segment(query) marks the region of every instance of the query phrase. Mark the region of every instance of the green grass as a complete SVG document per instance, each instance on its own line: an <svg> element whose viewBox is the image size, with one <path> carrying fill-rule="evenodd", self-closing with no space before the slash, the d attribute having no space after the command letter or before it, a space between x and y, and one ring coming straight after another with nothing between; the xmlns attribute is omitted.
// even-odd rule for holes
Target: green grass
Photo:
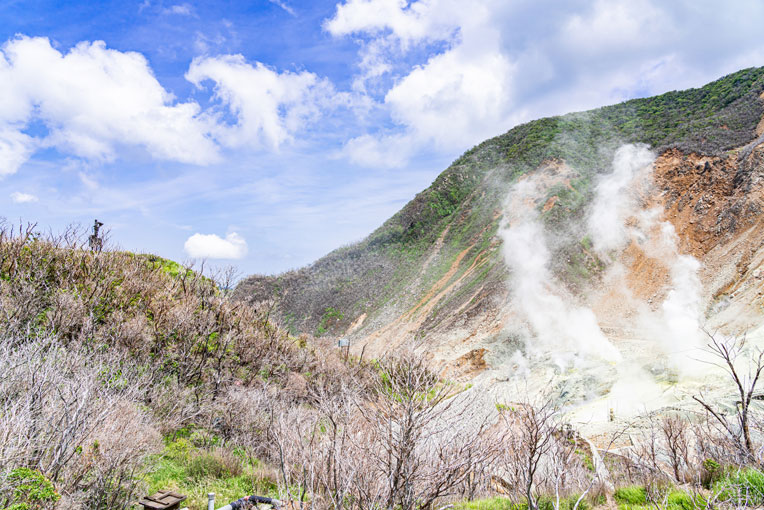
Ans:
<svg viewBox="0 0 764 510"><path fill-rule="evenodd" d="M618 505L619 510L646 510L655 508L654 504L648 501L647 492L644 486L629 486L617 489L614 494L614 498ZM706 507L703 502L694 502L692 497L687 493L681 490L675 489L671 489L666 500L666 510L693 510Z"/></svg>
<svg viewBox="0 0 764 510"><path fill-rule="evenodd" d="M645 488L640 486L630 486L617 489L614 494L614 498L619 504L638 505L643 505L647 503L646 492Z"/></svg>
<svg viewBox="0 0 764 510"><path fill-rule="evenodd" d="M721 501L745 503L746 502L750 505L755 505L759 506L764 505L764 472L753 468L747 468L730 473L714 484L714 491L721 491Z"/></svg>
<svg viewBox="0 0 764 510"><path fill-rule="evenodd" d="M528 506L525 501L516 503L507 498L499 497L495 497L465 502L458 503L453 507L457 510L527 510ZM560 510L572 510L580 495L572 495L565 498L561 498L559 505ZM546 497L539 498L538 505L540 510L554 510L554 498ZM583 510L588 510L592 508L590 504L585 497L579 504L578 509Z"/></svg>
<svg viewBox="0 0 764 510"><path fill-rule="evenodd" d="M521 510L525 508L525 504L517 504L512 502L507 498L495 497L493 498L483 499L460 503L458 503L453 507L457 510Z"/></svg>
<svg viewBox="0 0 764 510"><path fill-rule="evenodd" d="M184 437L168 443L162 454L151 459L152 467L146 479L149 494L169 488L189 497L184 503L191 510L203 510L207 508L207 494L213 491L216 495L216 506L222 506L242 497L255 494L273 497L278 496L274 478L275 474L258 462L250 463L241 456L220 450L197 448Z"/></svg>

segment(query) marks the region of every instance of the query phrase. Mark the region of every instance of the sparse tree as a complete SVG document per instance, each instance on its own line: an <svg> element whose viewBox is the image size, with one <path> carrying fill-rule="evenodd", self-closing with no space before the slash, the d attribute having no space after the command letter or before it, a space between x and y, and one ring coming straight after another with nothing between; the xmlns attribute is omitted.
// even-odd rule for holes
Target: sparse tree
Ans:
<svg viewBox="0 0 764 510"><path fill-rule="evenodd" d="M510 486L517 489L526 499L529 509L538 510L538 486L542 473L543 461L552 450L555 444L554 434L560 427L560 414L550 399L543 399L539 405L535 405L528 401L510 405L499 405L500 416L506 431L504 448L503 465L510 478Z"/></svg>
<svg viewBox="0 0 764 510"><path fill-rule="evenodd" d="M728 374L734 385L739 399L736 403L735 422L731 423L722 411L701 394L693 397L717 422L727 433L741 453L753 459L757 456L751 433L751 425L753 409L751 405L756 393L758 382L764 368L764 351L757 349L753 350L749 356L745 356L745 338L721 338L704 330L709 340L708 349L715 359L709 363L721 368ZM738 365L742 361L748 365L743 368Z"/></svg>
<svg viewBox="0 0 764 510"><path fill-rule="evenodd" d="M665 448L669 464L672 470L674 478L678 483L683 483L687 482L686 473L690 465L690 448L687 422L679 416L671 415L663 417L661 421L661 430L665 444Z"/></svg>

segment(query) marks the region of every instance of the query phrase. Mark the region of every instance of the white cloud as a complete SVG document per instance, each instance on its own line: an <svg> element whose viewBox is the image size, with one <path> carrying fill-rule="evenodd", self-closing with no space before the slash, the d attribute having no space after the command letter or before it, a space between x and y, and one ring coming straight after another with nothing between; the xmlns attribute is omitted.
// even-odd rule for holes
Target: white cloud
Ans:
<svg viewBox="0 0 764 510"><path fill-rule="evenodd" d="M16 191L10 194L11 199L15 203L29 203L38 202L38 197L32 194L25 193Z"/></svg>
<svg viewBox="0 0 764 510"><path fill-rule="evenodd" d="M489 2L475 3L465 10L463 3L452 0L437 0L414 2L387 0L351 0L337 8L336 16L325 23L325 28L334 36L363 33L375 36L361 50L360 76L355 85L356 90L365 90L359 83L391 70L384 52L400 51L389 39L397 39L403 51L413 44L446 41L449 45L445 50L430 57L424 64L415 66L406 74L399 77L384 96L384 105L394 122L403 127L404 131L398 138L383 134L374 145L367 135L350 140L345 151L353 161L371 166L381 166L373 162L378 160L386 165L386 158L359 158L359 149L363 147L365 154L371 154L373 146L388 147L384 152L395 154L396 166L405 165L405 159L416 151L416 146L432 144L441 150L450 150L477 142L506 129L513 114L510 101L514 71L514 64L501 50L501 31L490 23L494 6ZM407 152L397 152L389 142L402 137L409 139Z"/></svg>
<svg viewBox="0 0 764 510"><path fill-rule="evenodd" d="M17 130L6 127L4 129L0 123L0 176L7 175L15 173L22 164L29 158L33 151L33 141L31 137Z"/></svg>
<svg viewBox="0 0 764 510"><path fill-rule="evenodd" d="M736 0L725 10L709 0L661 3L654 0L597 0L563 3L546 0L531 3L476 0L466 8L458 0L347 0L339 4L333 16L324 22L324 29L335 37L352 36L360 47L353 90L367 94L369 79L388 87L377 96L377 106L386 112L395 128L389 126L352 138L344 153L358 163L358 147L374 147L368 137L376 138L379 148L398 135L411 138L412 155L431 146L443 152L458 152L490 136L500 134L518 123L549 115L591 108L638 96L646 96L700 85L746 66L763 64L764 44L756 20L764 19L764 4L751 0Z"/></svg>
<svg viewBox="0 0 764 510"><path fill-rule="evenodd" d="M163 10L164 13L169 14L173 14L189 16L193 16L194 12L193 7L187 3L177 4Z"/></svg>
<svg viewBox="0 0 764 510"><path fill-rule="evenodd" d="M248 250L246 241L236 231L228 234L224 239L215 234L204 234L196 233L189 237L184 244L184 250L191 258L230 259L241 259L247 254Z"/></svg>
<svg viewBox="0 0 764 510"><path fill-rule="evenodd" d="M573 14L566 22L561 31L561 37L570 45L573 51L600 54L604 52L620 52L638 47L644 48L664 41L673 30L664 13L646 0L597 0L589 12Z"/></svg>
<svg viewBox="0 0 764 510"><path fill-rule="evenodd" d="M296 13L294 9L284 1L282 0L269 0L270 2L279 7L292 16L296 16Z"/></svg>
<svg viewBox="0 0 764 510"><path fill-rule="evenodd" d="M412 144L410 138L404 135L394 135L378 137L371 136L367 134L349 140L345 145L342 152L352 163L367 167L375 167L398 168L403 167L411 156L415 148Z"/></svg>
<svg viewBox="0 0 764 510"><path fill-rule="evenodd" d="M99 161L114 160L119 147L141 146L157 159L203 164L218 161L218 149L207 134L209 128L200 117L200 107L194 102L180 103L159 84L142 54L108 49L102 41L80 43L64 54L53 48L47 38L18 37L4 44L0 56L0 156L2 163L0 174L13 173L32 153L34 146L51 146L83 158ZM49 134L31 137L20 132L34 120L43 122Z"/></svg>
<svg viewBox="0 0 764 510"><path fill-rule="evenodd" d="M506 129L508 117L511 113L510 93L512 86L513 67L510 61L498 51L475 54L462 47L433 57L424 66L416 68L396 84L384 98L395 121L409 128L414 136L421 141L430 141L442 148L449 148L463 144L467 140L476 142Z"/></svg>
<svg viewBox="0 0 764 510"><path fill-rule="evenodd" d="M459 25L458 18L453 11L456 4L450 1L426 0L410 2L406 0L349 0L343 4L338 4L334 17L325 22L324 28L334 36L340 36L363 32L378 34L389 31L405 45L422 40L432 40L448 38ZM461 12L464 17L468 17L472 8L464 9L463 3Z"/></svg>
<svg viewBox="0 0 764 510"><path fill-rule="evenodd" d="M213 82L215 96L221 104L204 112L195 101L180 102L158 82L144 55L108 49L102 41L79 43L65 54L52 47L48 39L21 36L7 42L0 51L0 176L14 173L39 148L52 147L63 153L94 162L113 161L122 149L142 148L156 159L204 165L220 161L220 147L279 148L337 102L347 102L347 94L336 94L329 81L309 72L278 72L258 62L249 63L239 54L194 59L185 77L200 88L208 80ZM23 131L34 122L43 125L48 132L29 135ZM187 3L171 7L180 15L191 8ZM228 122L228 111L237 119L233 124Z"/></svg>
<svg viewBox="0 0 764 510"><path fill-rule="evenodd" d="M330 83L307 71L297 73L287 72L280 73L259 62L249 64L242 55L225 55L216 57L197 58L192 63L185 78L199 87L207 80L215 82L215 97L236 116L237 121L234 125L225 124L220 117L213 117L215 122L214 133L217 140L230 147L238 147L264 144L276 150L282 143L292 139L294 134L320 115L322 107L329 107L334 92Z"/></svg>

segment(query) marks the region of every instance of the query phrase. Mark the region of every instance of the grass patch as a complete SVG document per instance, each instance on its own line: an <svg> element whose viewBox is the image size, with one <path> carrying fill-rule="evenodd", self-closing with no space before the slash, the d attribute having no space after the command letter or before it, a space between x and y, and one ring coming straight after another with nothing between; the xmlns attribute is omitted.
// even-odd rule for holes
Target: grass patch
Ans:
<svg viewBox="0 0 764 510"><path fill-rule="evenodd" d="M527 510L528 506L525 501L517 503L513 502L508 498L497 497L482 499L466 502L457 503L454 507L457 510ZM561 498L559 505L559 510L572 510L580 495L572 495L565 498ZM541 497L538 502L539 510L554 510L554 499L549 497ZM589 510L592 505L584 498L578 505L578 509L583 510Z"/></svg>
<svg viewBox="0 0 764 510"><path fill-rule="evenodd" d="M496 497L483 499L466 502L458 503L453 507L457 510L522 510L526 508L526 504L521 504L513 503L509 498Z"/></svg>
<svg viewBox="0 0 764 510"><path fill-rule="evenodd" d="M730 473L726 476L714 484L714 491L720 491L720 500L735 504L758 505L756 506L764 505L764 472L753 468L746 468Z"/></svg>
<svg viewBox="0 0 764 510"><path fill-rule="evenodd" d="M242 497L255 494L278 498L275 471L258 462L251 463L242 457L224 448L203 449L194 447L188 440L182 438L168 443L164 451L152 459L153 465L146 479L149 494L164 489L170 489L189 496L184 503L191 510L203 510L207 508L207 493L212 492L216 493L216 506L222 506Z"/></svg>
<svg viewBox="0 0 764 510"><path fill-rule="evenodd" d="M646 491L644 487L638 486L630 486L617 489L614 494L614 498L619 504L638 505L643 505L647 503Z"/></svg>
<svg viewBox="0 0 764 510"><path fill-rule="evenodd" d="M614 494L614 498L618 504L619 510L644 510L656 508L656 504L648 501L648 495L645 487L639 486L628 486L617 489ZM694 501L692 497L687 493L681 490L673 489L669 493L665 501L665 506L666 510L692 510L705 508L705 501ZM659 501L657 506L664 507L663 501Z"/></svg>

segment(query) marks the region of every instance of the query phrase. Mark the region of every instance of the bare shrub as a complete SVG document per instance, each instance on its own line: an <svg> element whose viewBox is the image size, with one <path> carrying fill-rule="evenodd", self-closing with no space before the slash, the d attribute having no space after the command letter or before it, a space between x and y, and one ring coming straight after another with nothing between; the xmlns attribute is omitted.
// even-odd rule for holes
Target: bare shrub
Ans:
<svg viewBox="0 0 764 510"><path fill-rule="evenodd" d="M375 397L361 414L369 430L371 444L368 453L384 485L373 492L381 494L386 507L399 506L403 509L425 508L442 498L454 495L470 476L475 466L491 462L495 453L495 443L486 439L487 422L472 423L468 418L471 400L459 398L457 388L439 381L422 356L410 353L395 357L388 357L380 361L374 391Z"/></svg>
<svg viewBox="0 0 764 510"><path fill-rule="evenodd" d="M429 369L421 356L407 354L402 356L385 358L376 365L377 375L368 395L361 384L351 384L352 379L331 385L311 387L312 406L296 408L283 403L275 405L272 412L273 419L268 429L269 437L276 448L282 489L298 508L310 499L311 508L399 508L404 509L429 508L437 501L463 494L470 483L476 484L475 473L488 468L496 453L496 441L491 439L485 425L469 423L470 399L460 399L457 389L441 382Z"/></svg>
<svg viewBox="0 0 764 510"><path fill-rule="evenodd" d="M78 464L73 467L72 472L78 473L77 490L87 495L84 499L87 508L108 509L130 509L135 497L146 489L141 481L141 477L146 467L145 463L147 456L160 450L161 446L160 437L148 416L139 410L134 403L127 401L113 403L113 412L94 432L92 440L84 450Z"/></svg>
<svg viewBox="0 0 764 510"><path fill-rule="evenodd" d="M0 343L0 410L4 418L0 423L0 464L6 469L25 467L37 470L52 481L65 497L71 498L77 494L86 494L80 499L87 508L125 508L136 491L136 479L146 455L158 448L158 437L148 416L134 405L141 393L141 378L130 371L121 359L70 349L47 337L22 343L12 340Z"/></svg>
<svg viewBox="0 0 764 510"><path fill-rule="evenodd" d="M764 367L764 351L757 349L747 352L745 338L723 338L704 330L709 340L708 349L715 360L712 364L725 370L734 385L735 390L739 399L736 403L734 416L734 420L730 420L724 411L701 395L693 397L727 434L729 440L741 457L755 462L759 461L757 449L752 436L752 423L761 420L755 415L755 410L752 404L758 383ZM741 362L745 364L745 368L740 367ZM742 458L740 463L746 463Z"/></svg>
<svg viewBox="0 0 764 510"><path fill-rule="evenodd" d="M560 422L559 413L550 400L545 400L539 406L528 402L523 402L515 406L506 406L500 409L500 414L508 433L506 437L506 453L504 457L504 464L510 474L511 485L518 488L520 493L525 497L529 508L533 510L538 510L538 494L539 484L539 478L543 478L543 472L539 471L542 466L542 461L552 449L554 445L554 432L559 428Z"/></svg>
<svg viewBox="0 0 764 510"><path fill-rule="evenodd" d="M679 483L686 483L692 479L689 472L691 466L690 457L690 449L688 427L687 422L678 416L672 415L668 415L661 419L660 429L662 433L665 446L666 457L671 468L675 481Z"/></svg>

